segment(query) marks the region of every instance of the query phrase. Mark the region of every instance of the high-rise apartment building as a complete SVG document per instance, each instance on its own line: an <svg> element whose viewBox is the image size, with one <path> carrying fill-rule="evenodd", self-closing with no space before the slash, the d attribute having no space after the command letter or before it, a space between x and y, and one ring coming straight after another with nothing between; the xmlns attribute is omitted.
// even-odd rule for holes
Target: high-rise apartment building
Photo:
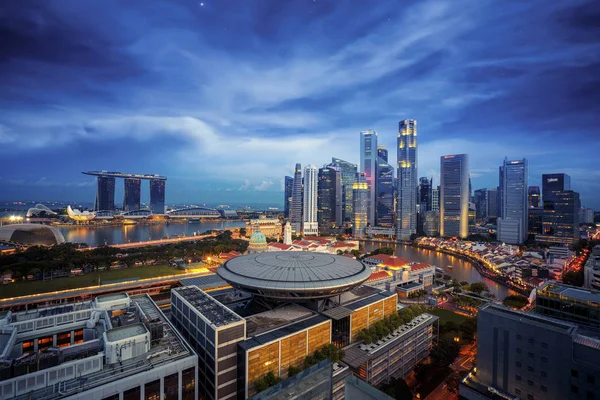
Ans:
<svg viewBox="0 0 600 400"><path fill-rule="evenodd" d="M381 145L378 145L377 150L377 156L386 163L388 163L388 151L385 146Z"/></svg>
<svg viewBox="0 0 600 400"><path fill-rule="evenodd" d="M377 162L376 187L376 200L377 204L376 215L376 225L382 227L386 227L390 228L394 226L394 168L387 163L387 151L383 146L379 146L378 152L384 155L386 159L378 157ZM383 154L383 149L386 152Z"/></svg>
<svg viewBox="0 0 600 400"><path fill-rule="evenodd" d="M342 188L343 195L342 196L342 218L343 222L351 222L353 217L353 185L355 181L356 173L358 172L357 165L334 157L332 159L332 163L340 168L341 172Z"/></svg>
<svg viewBox="0 0 600 400"><path fill-rule="evenodd" d="M368 222L368 203L369 197L368 185L366 181L365 175L361 173L356 173L356 179L353 185L353 233L355 237L362 237L367 226Z"/></svg>
<svg viewBox="0 0 600 400"><path fill-rule="evenodd" d="M419 189L418 202L420 206L420 212L432 211L432 188L433 180L426 177L421 177L419 180Z"/></svg>
<svg viewBox="0 0 600 400"><path fill-rule="evenodd" d="M97 192L95 206L96 211L114 211L115 207L114 201L115 185L115 178L108 176L98 176L97 181Z"/></svg>
<svg viewBox="0 0 600 400"><path fill-rule="evenodd" d="M303 225L302 230L304 235L318 235L318 229L317 212L318 208L317 204L318 194L318 170L316 166L311 164L304 168L304 174L303 213Z"/></svg>
<svg viewBox="0 0 600 400"><path fill-rule="evenodd" d="M396 227L396 236L398 240L409 240L412 234L416 234L417 228L417 189L418 185L417 166L418 161L417 146L417 120L403 120L399 122L397 154L397 165L398 169L397 176L397 204Z"/></svg>
<svg viewBox="0 0 600 400"><path fill-rule="evenodd" d="M498 200L499 198L499 192L497 187L488 189L487 194L487 202L488 200L487 208L488 218L494 218L498 217L499 213L498 214L499 204Z"/></svg>
<svg viewBox="0 0 600 400"><path fill-rule="evenodd" d="M319 169L318 174L318 181L317 218L320 231L329 229L333 227L341 226L342 218L341 199L342 195L341 172L339 167L329 165Z"/></svg>
<svg viewBox="0 0 600 400"><path fill-rule="evenodd" d="M284 181L284 217L286 218L290 218L290 211L292 203L293 185L294 180L293 177L287 176L285 176Z"/></svg>
<svg viewBox="0 0 600 400"><path fill-rule="evenodd" d="M529 186L528 191L528 207L531 208L536 208L540 207L541 203L540 202L540 188L537 186Z"/></svg>
<svg viewBox="0 0 600 400"><path fill-rule="evenodd" d="M441 157L440 179L440 235L443 237L457 237L466 238L468 234L469 192L468 184L469 176L468 155L464 154L457 155L449 155Z"/></svg>
<svg viewBox="0 0 600 400"><path fill-rule="evenodd" d="M295 233L299 235L302 231L302 227L303 195L303 190L302 173L301 164L297 163L295 167L293 183L292 194L292 202L290 212L290 220L292 229Z"/></svg>
<svg viewBox="0 0 600 400"><path fill-rule="evenodd" d="M165 190L166 180L162 179L150 179L150 209L153 214L165 214Z"/></svg>
<svg viewBox="0 0 600 400"><path fill-rule="evenodd" d="M360 131L361 138L360 143L360 172L364 174L369 189L368 220L368 224L374 227L376 220L376 179L377 157L377 149L378 135L375 130Z"/></svg>
<svg viewBox="0 0 600 400"><path fill-rule="evenodd" d="M440 195L440 188L438 185L437 187L432 189L431 206L431 210L434 211L438 211L439 213Z"/></svg>
<svg viewBox="0 0 600 400"><path fill-rule="evenodd" d="M515 244L520 244L527 240L528 232L528 163L526 159L518 160L505 160L501 169L501 190L502 196L501 203L503 208L501 213L502 217L498 219L498 240L506 243Z"/></svg>
<svg viewBox="0 0 600 400"><path fill-rule="evenodd" d="M488 190L484 188L482 189L475 190L474 194L475 214L476 220L481 221L485 221L488 216Z"/></svg>
<svg viewBox="0 0 600 400"><path fill-rule="evenodd" d="M123 207L124 211L134 211L140 209L141 197L141 180L137 178L126 178L124 181L124 198Z"/></svg>

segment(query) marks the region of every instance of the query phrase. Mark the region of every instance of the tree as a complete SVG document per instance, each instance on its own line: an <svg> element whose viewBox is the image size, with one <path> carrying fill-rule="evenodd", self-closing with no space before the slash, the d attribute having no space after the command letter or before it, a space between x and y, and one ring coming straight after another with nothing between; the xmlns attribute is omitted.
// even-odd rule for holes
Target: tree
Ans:
<svg viewBox="0 0 600 400"><path fill-rule="evenodd" d="M246 235L247 231L245 227L241 227L239 232L240 236L241 237L247 236Z"/></svg>
<svg viewBox="0 0 600 400"><path fill-rule="evenodd" d="M447 367L451 365L460 354L460 344L456 342L441 338L431 351L430 356L431 362L435 365L441 367Z"/></svg>
<svg viewBox="0 0 600 400"><path fill-rule="evenodd" d="M351 253L354 257L358 259L361 255L360 251L355 249L351 251Z"/></svg>
<svg viewBox="0 0 600 400"><path fill-rule="evenodd" d="M444 274L443 277L443 279L447 281L451 280L451 275L447 274Z"/></svg>
<svg viewBox="0 0 600 400"><path fill-rule="evenodd" d="M471 291L479 295L483 292L489 292L490 290L488 286L483 282L475 282L470 285L470 291Z"/></svg>
<svg viewBox="0 0 600 400"><path fill-rule="evenodd" d="M447 385L448 390L452 393L458 393L458 386L461 379L460 375L454 372L453 372L444 380Z"/></svg>
<svg viewBox="0 0 600 400"><path fill-rule="evenodd" d="M503 305L516 309L520 309L524 307L525 305L529 304L529 301L527 297L520 295L510 295L506 297L505 297L503 301Z"/></svg>
<svg viewBox="0 0 600 400"><path fill-rule="evenodd" d="M292 377L302 371L301 370L299 367L294 366L290 366L288 369L288 377Z"/></svg>
<svg viewBox="0 0 600 400"><path fill-rule="evenodd" d="M563 283L574 286L581 287L583 286L584 282L584 277L583 270L579 270L581 271L570 271L564 274L562 278Z"/></svg>
<svg viewBox="0 0 600 400"><path fill-rule="evenodd" d="M459 327L459 331L461 335L462 340L468 343L473 343L475 340L475 336L477 332L477 318L469 318L461 323Z"/></svg>
<svg viewBox="0 0 600 400"><path fill-rule="evenodd" d="M267 374L258 379L254 381L254 388L257 393L261 392L272 386L276 385L282 381L282 378L275 375L273 371L269 371Z"/></svg>

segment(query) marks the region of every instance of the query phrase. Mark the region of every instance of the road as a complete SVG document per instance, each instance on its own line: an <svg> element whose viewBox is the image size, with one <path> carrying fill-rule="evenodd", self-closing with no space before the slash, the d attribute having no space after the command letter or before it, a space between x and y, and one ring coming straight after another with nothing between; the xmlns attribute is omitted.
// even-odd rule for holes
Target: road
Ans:
<svg viewBox="0 0 600 400"><path fill-rule="evenodd" d="M473 368L476 354L476 343L471 345L466 345L462 346L460 354L456 361L449 367L456 373L462 375ZM448 384L444 381L432 392L426 397L426 400L454 400L458 399L458 393L451 393L448 389Z"/></svg>
<svg viewBox="0 0 600 400"><path fill-rule="evenodd" d="M208 234L195 236L188 236L173 238L155 240L139 242L127 243L112 245L110 247L126 249L149 246L154 246L168 244L191 241L201 240L210 237L215 237L218 233L212 233ZM88 247L88 248L79 249L83 251L89 251L98 247Z"/></svg>

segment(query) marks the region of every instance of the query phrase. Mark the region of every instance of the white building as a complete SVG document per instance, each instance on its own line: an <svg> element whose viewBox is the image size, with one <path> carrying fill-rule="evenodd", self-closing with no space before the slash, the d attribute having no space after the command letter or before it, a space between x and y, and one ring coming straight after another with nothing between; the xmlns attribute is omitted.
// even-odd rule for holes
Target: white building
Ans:
<svg viewBox="0 0 600 400"><path fill-rule="evenodd" d="M290 245L292 242L292 230L290 222L289 221L285 224L284 229L284 234L283 243L287 245Z"/></svg>
<svg viewBox="0 0 600 400"><path fill-rule="evenodd" d="M396 235L398 240L409 240L411 236L416 233L417 223L417 195L418 179L417 166L418 162L417 147L417 135L416 120L403 120L399 122L397 157L397 205L396 228Z"/></svg>
<svg viewBox="0 0 600 400"><path fill-rule="evenodd" d="M303 210L303 235L318 235L318 227L317 214L318 210L317 203L318 198L317 194L318 184L318 170L316 166L311 164L304 169Z"/></svg>

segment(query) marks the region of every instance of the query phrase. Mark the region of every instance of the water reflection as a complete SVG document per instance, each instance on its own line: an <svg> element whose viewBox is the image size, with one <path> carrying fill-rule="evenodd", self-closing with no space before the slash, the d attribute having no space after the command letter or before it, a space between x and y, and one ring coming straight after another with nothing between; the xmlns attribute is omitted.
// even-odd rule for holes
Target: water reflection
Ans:
<svg viewBox="0 0 600 400"><path fill-rule="evenodd" d="M470 283L477 282L484 282L490 288L490 292L494 294L498 299L502 299L506 296L517 293L510 289L491 280L481 275L470 263L451 255L448 255L431 250L418 248L405 245L396 245L384 244L373 242L363 242L365 252L370 252L379 247L386 246L394 248L397 256L410 260L418 261L439 267L443 269L445 273L460 281L466 281ZM452 268L447 267L452 266Z"/></svg>

